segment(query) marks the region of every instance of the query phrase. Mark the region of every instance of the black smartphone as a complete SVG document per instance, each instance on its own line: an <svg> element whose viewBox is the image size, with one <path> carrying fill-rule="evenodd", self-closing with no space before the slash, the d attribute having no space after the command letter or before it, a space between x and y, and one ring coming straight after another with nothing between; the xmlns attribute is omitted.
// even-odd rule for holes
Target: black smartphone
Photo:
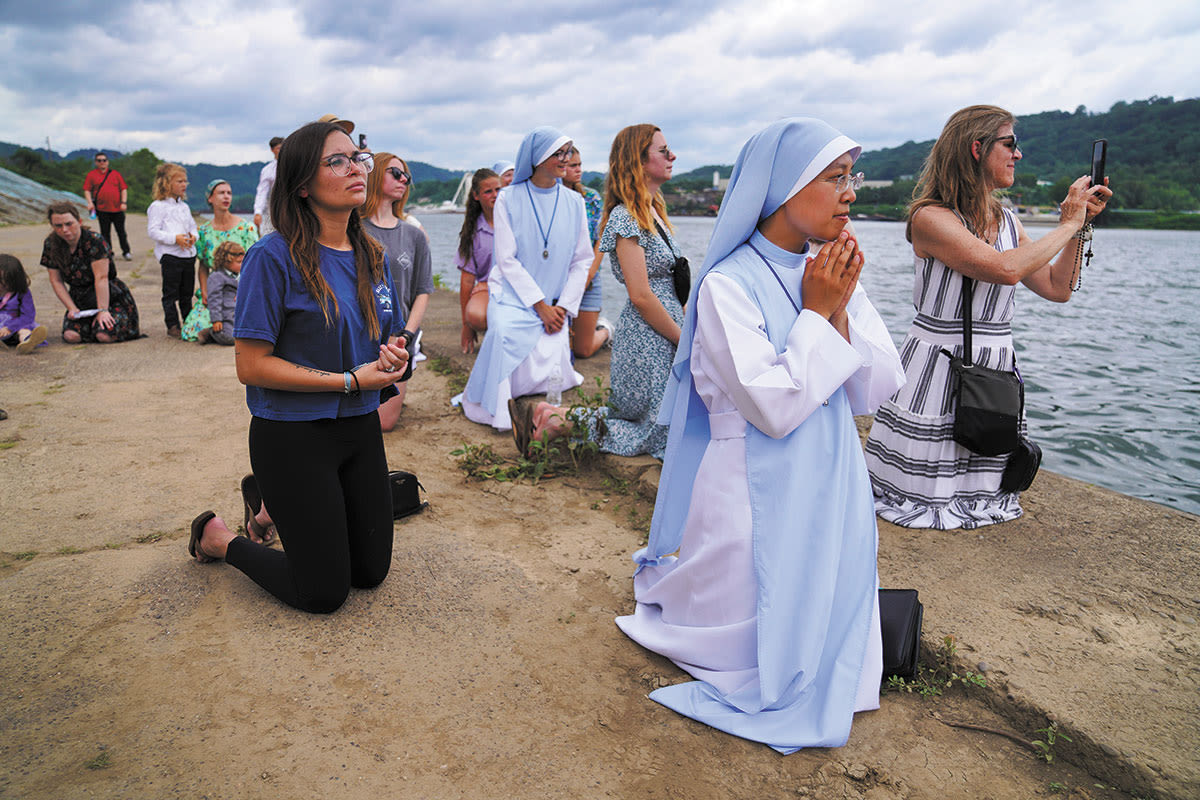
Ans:
<svg viewBox="0 0 1200 800"><path fill-rule="evenodd" d="M1098 139L1093 141L1092 147L1091 170L1091 186L1103 185L1105 175L1107 143L1107 139Z"/></svg>

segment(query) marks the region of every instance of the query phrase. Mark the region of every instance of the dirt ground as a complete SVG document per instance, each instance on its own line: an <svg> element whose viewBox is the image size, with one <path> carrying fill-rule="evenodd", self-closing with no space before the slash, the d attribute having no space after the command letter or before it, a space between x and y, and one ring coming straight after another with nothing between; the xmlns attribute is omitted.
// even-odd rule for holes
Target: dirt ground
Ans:
<svg viewBox="0 0 1200 800"><path fill-rule="evenodd" d="M376 591L356 591L333 616L312 616L288 609L226 564L196 565L186 555L187 523L207 507L240 524L239 478L248 471L247 412L230 349L167 339L158 302L160 283L142 218L132 216L135 262L117 264L138 302L147 339L116 345L65 346L56 336L62 311L37 263L47 226L0 227L0 251L18 255L32 276L40 317L52 330L51 344L28 357L0 354L0 495L0 798L478 798L1029 798L1200 797L1200 627L1200 519L1045 472L1026 496L1024 519L978 532L916 532L880 524L882 585L917 587L925 604L925 650L955 635L961 669L986 669L988 688L952 689L940 698L888 692L879 711L858 715L847 747L785 756L675 715L645 698L650 688L686 679L682 671L624 638L612 618L632 610L630 555L643 538L655 468L616 459L535 485L467 480L450 451L467 442L515 455L510 437L468 422L449 405L449 378L420 364L399 429L385 436L390 465L417 471L432 507L397 524L391 575ZM425 345L445 372L470 364L456 354L457 298L440 292L432 305ZM1031 740L1053 720L1074 740L1055 743L1053 764L1004 735L944 724L967 723ZM584 363L588 374L607 374L606 356Z"/></svg>

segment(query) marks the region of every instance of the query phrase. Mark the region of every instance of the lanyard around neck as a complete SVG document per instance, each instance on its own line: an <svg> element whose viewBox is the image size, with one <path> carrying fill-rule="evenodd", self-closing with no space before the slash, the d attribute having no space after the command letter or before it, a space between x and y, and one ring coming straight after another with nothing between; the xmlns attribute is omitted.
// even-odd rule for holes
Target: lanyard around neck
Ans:
<svg viewBox="0 0 1200 800"><path fill-rule="evenodd" d="M768 268L779 284L781 288L798 315L801 313L801 309L796 303L786 286L771 264L753 244L747 241L747 245L756 253Z"/></svg>
<svg viewBox="0 0 1200 800"><path fill-rule="evenodd" d="M539 232L543 239L543 250L542 255L543 259L548 259L548 240L556 215L560 185L556 183L555 188L555 198L552 213L549 224L545 230L542 228L534 199L530 190L528 182L525 182L526 191L529 197L532 210L539 229Z"/></svg>

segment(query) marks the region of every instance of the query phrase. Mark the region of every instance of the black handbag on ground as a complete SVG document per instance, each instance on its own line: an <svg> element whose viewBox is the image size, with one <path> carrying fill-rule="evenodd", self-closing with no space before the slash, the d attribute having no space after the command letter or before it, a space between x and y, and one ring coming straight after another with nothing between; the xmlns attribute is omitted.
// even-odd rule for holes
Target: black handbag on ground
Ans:
<svg viewBox="0 0 1200 800"><path fill-rule="evenodd" d="M419 491L425 490L414 473L401 470L395 470L388 473L392 499L393 519L396 520L421 511L429 505L427 501L420 501Z"/></svg>
<svg viewBox="0 0 1200 800"><path fill-rule="evenodd" d="M895 676L910 680L916 677L923 615L923 606L919 601L917 589L879 589L880 620L883 646L883 679Z"/></svg>
<svg viewBox="0 0 1200 800"><path fill-rule="evenodd" d="M681 305L686 305L690 293L691 283L690 265L687 259L676 254L665 232L656 219L655 226L660 237L675 259L672 265L672 277L675 294Z"/></svg>
<svg viewBox="0 0 1200 800"><path fill-rule="evenodd" d="M1022 492L1028 489L1032 483L1040 467L1042 459L1042 450L1036 443L1024 436L1020 436L1016 450L1011 453L1000 483L1000 490L1010 493Z"/></svg>
<svg viewBox="0 0 1200 800"><path fill-rule="evenodd" d="M957 398L953 432L954 440L963 447L979 455L992 456L1004 455L1017 449L1020 441L1019 429L1024 399L1023 382L1015 372L986 368L972 363L972 332L971 309L974 280L963 276L962 299L963 331L963 355L960 359L948 351L942 350L949 357L952 380L951 392Z"/></svg>

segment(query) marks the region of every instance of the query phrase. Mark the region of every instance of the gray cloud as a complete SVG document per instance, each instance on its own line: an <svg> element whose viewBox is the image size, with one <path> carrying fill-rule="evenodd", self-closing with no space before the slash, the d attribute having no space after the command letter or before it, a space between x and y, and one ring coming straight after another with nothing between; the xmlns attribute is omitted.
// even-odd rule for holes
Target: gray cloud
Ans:
<svg viewBox="0 0 1200 800"><path fill-rule="evenodd" d="M1061 5L1015 0L1005 4L944 2L913 9L880 0L863 0L832 12L812 4L733 0L716 5L683 0L651 6L634 0L594 1L556 5L529 2L436 4L371 0L348 4L321 2L147 2L135 5L0 0L0 47L19 56L0 63L0 110L6 121L3 139L37 145L48 135L60 151L87 146L149 147L166 159L231 163L265 158L265 140L329 111L354 119L374 147L443 166L466 168L514 155L522 134L537 124L555 124L577 139L589 168L603 168L613 133L626 125L649 120L661 126L680 157L680 172L707 163L731 163L746 136L787 113L822 116L871 148L931 138L954 109L975 102L995 102L1022 113L1084 105L1099 111L1119 99L1200 95L1200 80L1193 56L1200 44L1200 12L1192 1L1170 0L1130 10L1116 0L1097 0L1086 15Z"/></svg>

